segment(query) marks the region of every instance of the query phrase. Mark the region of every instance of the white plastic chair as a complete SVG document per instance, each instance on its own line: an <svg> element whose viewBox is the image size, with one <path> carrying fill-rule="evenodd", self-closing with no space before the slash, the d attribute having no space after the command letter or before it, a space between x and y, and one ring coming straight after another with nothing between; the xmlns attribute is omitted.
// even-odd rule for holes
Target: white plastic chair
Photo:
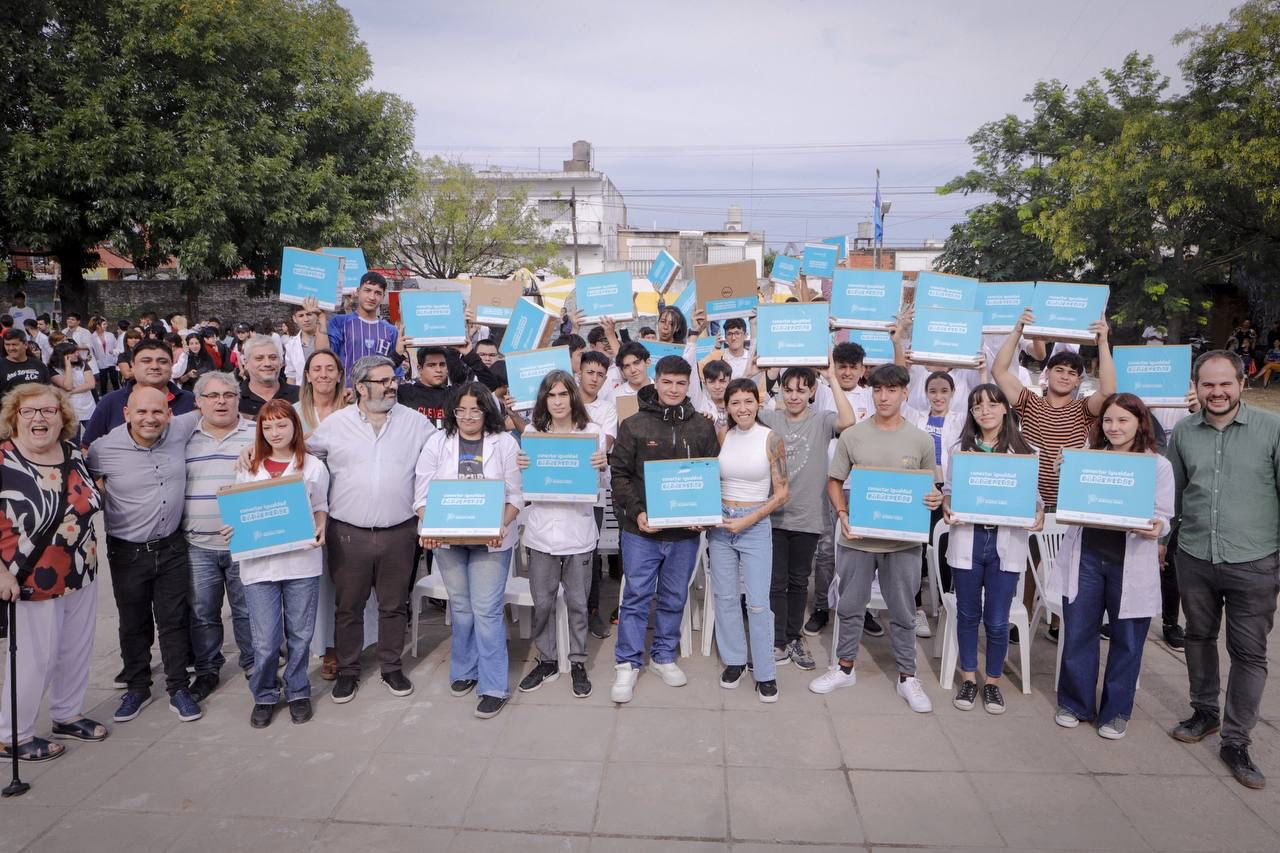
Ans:
<svg viewBox="0 0 1280 853"><path fill-rule="evenodd" d="M941 547L941 537L949 532L949 526L940 519L935 525L932 531L930 543L927 545L926 560L929 582L932 614L935 619L938 617L942 590L940 577Z"/></svg>
<svg viewBox="0 0 1280 853"><path fill-rule="evenodd" d="M615 555L620 554L620 528L613 508L610 490L606 494L606 500L598 544L596 551L600 556Z"/></svg>
<svg viewBox="0 0 1280 853"><path fill-rule="evenodd" d="M938 634L941 640L941 661L939 674L940 684L945 691L951 689L958 662L957 601L955 593L946 591L943 595L943 615L939 625ZM1031 695L1031 662L1030 621L1023 599L1023 594L1026 577L1025 571L1019 578L1009 614L1009 624L1019 631L1020 639L1019 650L1021 667L1020 674L1022 693Z"/></svg>
<svg viewBox="0 0 1280 853"><path fill-rule="evenodd" d="M833 577L827 592L827 598L829 611L832 615L832 625L833 625L829 668L833 669L838 666L838 646L840 626L838 607L840 594L839 583L839 571L833 573ZM878 585L878 577L873 582L870 598L866 610L883 611L888 609ZM838 551L842 547L839 542L840 533L838 528L833 534L834 542L834 553L838 565Z"/></svg>
<svg viewBox="0 0 1280 853"><path fill-rule="evenodd" d="M706 565L707 544L706 534L702 533L699 537L698 549L694 568L690 575L686 597L686 601L681 620L680 643L680 657L690 657L693 653L692 636L692 615L693 601L690 593L693 588L699 569ZM620 584L619 599L620 604L625 593L626 577L625 570ZM709 574L706 588L710 590ZM704 607L704 621L706 616Z"/></svg>
<svg viewBox="0 0 1280 853"><path fill-rule="evenodd" d="M1044 595L1048 578L1053 571L1058 553L1068 527L1057 523L1055 513L1046 513L1042 531L1033 534L1040 556L1038 563L1029 556L1028 562L1037 586L1031 622L1032 632L1026 641L1029 645L1034 636L1034 631L1043 616L1047 625L1054 616L1058 619L1060 628L1059 640L1057 644L1054 679L1055 691L1058 684L1063 654L1062 627L1065 623L1061 600L1053 599Z"/></svg>

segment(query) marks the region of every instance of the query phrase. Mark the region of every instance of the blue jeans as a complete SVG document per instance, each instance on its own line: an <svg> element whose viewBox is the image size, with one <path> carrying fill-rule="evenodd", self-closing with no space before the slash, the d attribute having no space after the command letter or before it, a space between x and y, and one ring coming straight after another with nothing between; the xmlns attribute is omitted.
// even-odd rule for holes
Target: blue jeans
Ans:
<svg viewBox="0 0 1280 853"><path fill-rule="evenodd" d="M1001 677L1009 643L1009 612L1020 576L1018 572L1002 571L996 547L998 530L975 524L971 569L953 569L952 575L957 602L957 634L960 670L966 673L977 672L978 624L984 624L987 643L985 674L990 679Z"/></svg>
<svg viewBox="0 0 1280 853"><path fill-rule="evenodd" d="M193 662L197 675L219 673L225 661L222 649L224 634L222 611L224 587L231 607L233 633L239 652L239 667L248 672L254 665L254 648L244 590L240 580L239 564L231 559L230 552L211 550L189 544L188 548L191 577L191 605L190 636Z"/></svg>
<svg viewBox="0 0 1280 853"><path fill-rule="evenodd" d="M1119 717L1128 720L1132 711L1145 641L1151 618L1118 619L1123 571L1123 564L1105 562L1089 550L1081 549L1077 597L1073 602L1064 601L1062 643L1064 644L1058 690L1058 704L1083 720L1096 719L1105 724ZM1100 631L1104 610L1108 616L1111 630L1100 708L1096 705L1096 687L1100 657Z"/></svg>
<svg viewBox="0 0 1280 853"><path fill-rule="evenodd" d="M709 532L710 564L716 623L715 637L722 662L728 666L744 666L747 662L747 637L744 632L739 592L739 580L745 587L748 614L747 623L754 676L757 682L776 680L776 663L773 655L774 619L769 596L772 577L772 534L770 520L767 516L738 535L717 527ZM749 515L755 508L726 506L721 509L726 520Z"/></svg>
<svg viewBox="0 0 1280 853"><path fill-rule="evenodd" d="M450 659L450 680L478 680L477 695L504 698L509 697L507 632L503 619L503 601L511 556L511 550L490 552L482 545L454 546L434 550L433 567L439 571L447 589L452 617L452 641Z"/></svg>
<svg viewBox="0 0 1280 853"><path fill-rule="evenodd" d="M624 531L621 535L621 546L626 585L620 606L615 661L641 667L644 661L645 639L651 602L657 597L656 620L650 656L655 663L671 663L677 659L682 615L687 599L689 582L696 564L699 536L676 540L662 540Z"/></svg>
<svg viewBox="0 0 1280 853"><path fill-rule="evenodd" d="M243 589L254 640L254 665L249 685L256 704L274 704L278 702L280 689L277 676L277 667L281 643L287 643L287 659L283 677L286 702L310 697L311 689L308 674L309 648L315 625L320 577L260 582L247 585Z"/></svg>

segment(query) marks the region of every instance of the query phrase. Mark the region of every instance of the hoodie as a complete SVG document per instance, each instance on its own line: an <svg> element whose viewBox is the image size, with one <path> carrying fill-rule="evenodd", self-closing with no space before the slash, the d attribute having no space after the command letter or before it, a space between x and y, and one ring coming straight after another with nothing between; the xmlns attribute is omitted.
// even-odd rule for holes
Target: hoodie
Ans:
<svg viewBox="0 0 1280 853"><path fill-rule="evenodd" d="M654 534L641 533L636 522L637 515L646 511L644 473L644 463L648 461L718 456L719 448L714 426L710 420L697 412L687 397L678 406L665 406L658 399L656 386L643 387L637 394L639 405L638 412L618 425L617 438L609 455L615 515L623 531L662 540L680 540L697 536L698 532L688 528L664 529Z"/></svg>

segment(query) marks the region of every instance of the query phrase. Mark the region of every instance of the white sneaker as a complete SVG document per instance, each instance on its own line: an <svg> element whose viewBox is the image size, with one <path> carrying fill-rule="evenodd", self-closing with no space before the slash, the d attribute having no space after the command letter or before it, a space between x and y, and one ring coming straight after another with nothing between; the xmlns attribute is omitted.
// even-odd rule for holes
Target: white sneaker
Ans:
<svg viewBox="0 0 1280 853"><path fill-rule="evenodd" d="M1055 723L1060 726L1066 728L1074 728L1079 725L1080 720L1072 711L1060 706L1057 710L1054 719Z"/></svg>
<svg viewBox="0 0 1280 853"><path fill-rule="evenodd" d="M634 687L638 678L639 669L629 663L620 663L615 666L615 679L611 689L611 699L616 703L626 703L632 699Z"/></svg>
<svg viewBox="0 0 1280 853"><path fill-rule="evenodd" d="M658 663L650 660L649 669L660 677L665 684L671 687L678 687L686 685L688 681L687 677L675 662L665 663Z"/></svg>
<svg viewBox="0 0 1280 853"><path fill-rule="evenodd" d="M932 632L926 615L924 609L917 609L915 617L915 626L914 630L917 638L928 638L932 636Z"/></svg>
<svg viewBox="0 0 1280 853"><path fill-rule="evenodd" d="M913 676L898 682L897 687L897 692L908 704L912 711L919 713L928 713L932 711L932 705L931 701L925 692L919 679Z"/></svg>
<svg viewBox="0 0 1280 853"><path fill-rule="evenodd" d="M830 669L810 682L808 686L811 692L822 694L830 693L837 689L853 686L856 682L856 671L850 671L847 675L838 666Z"/></svg>

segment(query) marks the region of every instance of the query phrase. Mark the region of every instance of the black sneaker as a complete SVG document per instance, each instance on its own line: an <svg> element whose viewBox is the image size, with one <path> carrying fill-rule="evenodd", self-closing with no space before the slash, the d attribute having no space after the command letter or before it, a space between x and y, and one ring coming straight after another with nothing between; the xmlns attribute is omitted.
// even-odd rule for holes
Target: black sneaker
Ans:
<svg viewBox="0 0 1280 853"><path fill-rule="evenodd" d="M873 637L880 637L885 635L885 630L881 624L875 619L872 613L868 611L864 616L864 634Z"/></svg>
<svg viewBox="0 0 1280 853"><path fill-rule="evenodd" d="M482 719L488 719L496 716L507 703L509 699L486 695L481 697L475 712L475 716Z"/></svg>
<svg viewBox="0 0 1280 853"><path fill-rule="evenodd" d="M551 683L559 678L558 662L554 661L541 661L529 672L519 684L518 689L522 692L533 692L545 683Z"/></svg>
<svg viewBox="0 0 1280 853"><path fill-rule="evenodd" d="M778 701L778 689L776 680L756 682L756 690L762 703L774 703Z"/></svg>
<svg viewBox="0 0 1280 853"><path fill-rule="evenodd" d="M453 697L462 697L468 694L475 688L478 683L476 679L460 679L452 682L450 686L450 692Z"/></svg>
<svg viewBox="0 0 1280 853"><path fill-rule="evenodd" d="M1220 749L1220 757L1229 768L1234 778L1242 785L1252 789L1259 790L1265 788L1265 777L1259 769L1251 760L1246 747L1229 745L1224 744Z"/></svg>
<svg viewBox="0 0 1280 853"><path fill-rule="evenodd" d="M819 610L815 609L808 620L803 627L803 633L808 636L817 636L829 622L829 614L827 610Z"/></svg>
<svg viewBox="0 0 1280 853"><path fill-rule="evenodd" d="M1051 625L1046 631L1045 637L1052 643L1057 644L1060 638L1060 631L1058 625Z"/></svg>
<svg viewBox="0 0 1280 853"><path fill-rule="evenodd" d="M598 610L591 610L588 619L588 629L590 634L598 639L607 639L611 633L606 621L599 614Z"/></svg>
<svg viewBox="0 0 1280 853"><path fill-rule="evenodd" d="M977 695L977 684L973 681L965 680L960 686L953 700L953 706L960 710L967 711L972 710L975 704Z"/></svg>
<svg viewBox="0 0 1280 853"><path fill-rule="evenodd" d="M355 696L358 690L358 678L354 676L344 675L339 675L336 681L331 695L332 701L338 704L342 704L350 702Z"/></svg>
<svg viewBox="0 0 1280 853"><path fill-rule="evenodd" d="M1220 718L1195 708L1192 717L1180 722L1171 733L1172 738L1185 743L1195 743L1199 742L1209 735L1219 731L1221 727Z"/></svg>
<svg viewBox="0 0 1280 853"><path fill-rule="evenodd" d="M309 698L301 698L289 702L289 710L292 723L297 724L303 724L309 721L313 718L313 710L311 702Z"/></svg>
<svg viewBox="0 0 1280 853"><path fill-rule="evenodd" d="M587 675L585 665L581 663L571 663L571 672L573 695L577 698L586 698L590 696L592 692L592 685Z"/></svg>
<svg viewBox="0 0 1280 853"><path fill-rule="evenodd" d="M272 721L276 708L275 704L255 704L251 713L250 723L253 728L260 729L268 727Z"/></svg>
<svg viewBox="0 0 1280 853"><path fill-rule="evenodd" d="M1006 709L1005 703L1001 692L998 685L988 683L983 685L983 702L985 710L990 714L996 715L1003 714Z"/></svg>
<svg viewBox="0 0 1280 853"><path fill-rule="evenodd" d="M414 686L410 680L400 670L389 672L382 672L381 677L382 683L387 686L388 690L393 696L404 697L412 694L414 690Z"/></svg>
<svg viewBox="0 0 1280 853"><path fill-rule="evenodd" d="M1018 645L1020 641L1019 633L1016 627L1011 626L1009 629L1009 645Z"/></svg>
<svg viewBox="0 0 1280 853"><path fill-rule="evenodd" d="M1185 636L1184 629L1175 623L1174 625L1165 625L1163 628L1163 637L1168 647L1172 650L1179 652L1184 652L1185 648Z"/></svg>
<svg viewBox="0 0 1280 853"><path fill-rule="evenodd" d="M1101 639L1109 641L1111 638L1111 627L1110 623L1105 623L1100 628L1099 634Z"/></svg>
<svg viewBox="0 0 1280 853"><path fill-rule="evenodd" d="M207 673L205 674L197 675L192 684L189 691L197 703L203 703L207 698L218 686L220 682L219 676L214 673Z"/></svg>
<svg viewBox="0 0 1280 853"><path fill-rule="evenodd" d="M720 687L728 689L733 689L738 686L746 667L739 665L732 665L724 667L720 680Z"/></svg>

